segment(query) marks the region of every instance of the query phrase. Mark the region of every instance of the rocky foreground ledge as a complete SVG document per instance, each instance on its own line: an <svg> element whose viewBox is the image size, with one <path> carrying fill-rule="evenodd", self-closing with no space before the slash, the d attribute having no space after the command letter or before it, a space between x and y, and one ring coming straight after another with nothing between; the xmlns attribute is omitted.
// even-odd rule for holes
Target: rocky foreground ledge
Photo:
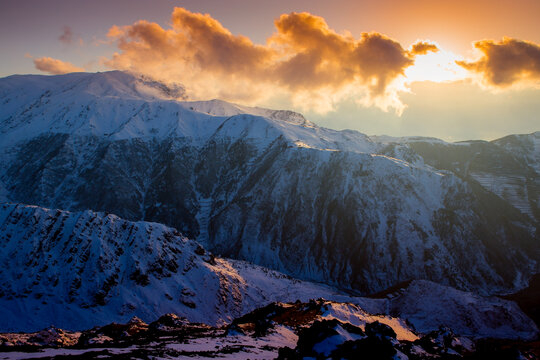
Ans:
<svg viewBox="0 0 540 360"><path fill-rule="evenodd" d="M167 314L148 324L135 317L126 324L113 323L80 332L71 332L51 327L36 333L18 333L0 334L0 359L53 358L179 358L202 359L206 358L247 359L302 359L307 357L317 359L534 359L540 358L540 341L471 338L457 334L446 328L423 334L415 330L412 324L395 317L369 314L354 304L334 302L320 299L308 302L282 303L272 303L236 319L225 327L215 327L192 322L173 314Z"/></svg>

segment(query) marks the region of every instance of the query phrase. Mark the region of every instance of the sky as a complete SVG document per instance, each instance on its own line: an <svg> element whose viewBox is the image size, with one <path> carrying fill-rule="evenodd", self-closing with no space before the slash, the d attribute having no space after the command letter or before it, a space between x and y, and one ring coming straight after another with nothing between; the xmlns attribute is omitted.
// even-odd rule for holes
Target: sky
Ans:
<svg viewBox="0 0 540 360"><path fill-rule="evenodd" d="M240 0L100 0L90 1L68 0L0 0L0 77L16 74L58 74L76 71L105 71L117 69L145 75L166 82L177 82L184 85L190 98L196 100L218 98L246 105L290 109L300 112L319 125L337 129L354 129L370 135L429 136L451 141L474 139L490 140L514 133L529 133L540 130L540 22L536 19L540 13L540 0L452 0L390 0L370 1L348 0L321 1L315 0L284 1Z"/></svg>

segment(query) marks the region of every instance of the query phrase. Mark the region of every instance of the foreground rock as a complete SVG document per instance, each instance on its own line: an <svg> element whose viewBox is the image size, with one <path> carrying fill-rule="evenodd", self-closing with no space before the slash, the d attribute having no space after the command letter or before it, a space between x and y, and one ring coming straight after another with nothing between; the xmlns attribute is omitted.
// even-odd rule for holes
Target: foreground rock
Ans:
<svg viewBox="0 0 540 360"><path fill-rule="evenodd" d="M538 328L534 321L525 314L515 302L504 300L498 297L485 297L430 282L419 280L415 280L388 290L383 293L373 296L383 299L385 308L367 309L373 312L384 312L396 317L407 319L408 323L417 331L425 333L444 327L448 327L456 333L475 338L499 338L532 340L538 336Z"/></svg>
<svg viewBox="0 0 540 360"><path fill-rule="evenodd" d="M540 349L537 343L499 339L474 339L457 334L446 328L424 334L416 332L403 320L389 316L369 314L352 304L331 302L321 299L316 301L288 303L273 303L236 319L228 326L216 327L190 322L173 314L167 314L149 324L135 317L126 324L115 323L79 332L67 332L57 329L49 329L33 334L0 334L0 358L20 359L25 358L51 358L57 356L64 358L81 357L118 358L172 358L187 357L191 358L264 359L302 359L307 357L318 359L491 359L539 359Z"/></svg>

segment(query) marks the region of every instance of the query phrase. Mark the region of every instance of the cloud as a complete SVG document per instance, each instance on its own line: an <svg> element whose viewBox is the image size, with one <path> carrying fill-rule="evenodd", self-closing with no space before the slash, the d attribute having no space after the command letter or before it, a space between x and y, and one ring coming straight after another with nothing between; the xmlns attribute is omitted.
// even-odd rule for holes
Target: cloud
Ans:
<svg viewBox="0 0 540 360"><path fill-rule="evenodd" d="M82 38L75 35L72 30L70 26L64 26L62 32L62 33L58 38L59 41L66 45L71 45L75 44L81 46L85 45L84 44L84 40Z"/></svg>
<svg viewBox="0 0 540 360"><path fill-rule="evenodd" d="M58 39L63 43L67 45L69 45L73 42L74 36L74 35L70 27L68 26L64 26L62 34L60 35Z"/></svg>
<svg viewBox="0 0 540 360"><path fill-rule="evenodd" d="M478 41L474 43L474 47L480 51L482 55L478 60L470 62L464 61L456 61L457 64L470 71L480 76L482 83L495 88L504 88L514 85L536 83L540 80L540 45L531 42L505 37L501 41L487 40Z"/></svg>
<svg viewBox="0 0 540 360"><path fill-rule="evenodd" d="M399 113L405 107L399 100L400 83L405 69L413 64L416 54L405 50L399 43L380 33L364 33L357 39L348 34L340 34L330 28L323 18L306 13L294 13L281 15L275 22L276 31L264 45L255 44L247 37L233 34L210 15L194 13L182 8L175 8L172 14L170 27L164 28L157 24L143 20L127 26L113 26L108 33L108 37L116 42L119 51L103 62L108 67L146 74L156 79L183 82L192 98L220 97L228 100L249 102L260 101L279 94L287 94L297 105L314 106L326 111L331 109L335 101L353 96L366 105L375 105L385 109L393 106ZM423 51L435 51L426 44L417 46L427 48Z"/></svg>
<svg viewBox="0 0 540 360"><path fill-rule="evenodd" d="M438 47L434 44L422 41L420 41L412 45L410 53L417 55L425 55L429 52L437 52L439 51Z"/></svg>
<svg viewBox="0 0 540 360"><path fill-rule="evenodd" d="M62 74L73 72L84 72L85 70L70 63L48 57L40 57L42 58L37 58L33 60L35 67L39 70L53 75Z"/></svg>
<svg viewBox="0 0 540 360"><path fill-rule="evenodd" d="M278 32L269 40L272 43L281 45L285 50L286 59L278 61L273 72L274 78L287 87L294 89L316 89L322 87L330 87L336 89L356 81L369 88L371 95L378 96L384 94L389 83L403 73L404 69L414 63L399 43L379 33L363 33L360 39L355 39L351 36L338 34L328 27L323 18L306 13L293 13L286 15L282 15L275 23Z"/></svg>
<svg viewBox="0 0 540 360"><path fill-rule="evenodd" d="M273 52L265 47L253 44L247 37L233 35L218 22L208 15L196 14L181 8L175 8L172 17L172 29L164 29L158 24L141 20L129 26L120 27L114 26L109 30L108 37L117 39L117 45L121 52L114 54L112 58L105 62L110 67L150 73L158 76L163 73L176 72L187 77L192 73L220 75L233 77L235 76L260 75L264 65Z"/></svg>

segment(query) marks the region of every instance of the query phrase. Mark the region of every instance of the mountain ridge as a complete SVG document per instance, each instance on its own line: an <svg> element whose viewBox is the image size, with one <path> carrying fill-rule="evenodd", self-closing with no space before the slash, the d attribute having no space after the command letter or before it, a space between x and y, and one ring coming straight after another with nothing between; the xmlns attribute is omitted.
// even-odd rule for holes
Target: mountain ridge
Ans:
<svg viewBox="0 0 540 360"><path fill-rule="evenodd" d="M405 287L378 298L365 298L347 294L329 286L301 281L277 272L244 262L216 257L195 241L187 239L173 229L156 223L127 221L114 215L89 211L71 212L20 204L0 204L0 260L5 266L0 269L0 331L36 331L51 325L70 330L79 330L108 324L112 321L125 322L136 316L150 323L166 313L176 313L190 321L216 326L226 325L247 313L275 302L307 302L316 298L320 304L332 304L321 314L327 319L337 318L358 326L376 321L389 325L399 334L400 339L416 339L418 334L426 334L445 326L461 336L477 338L534 339L538 334L538 328L513 302L495 297L483 297L426 281L413 281Z"/></svg>
<svg viewBox="0 0 540 360"><path fill-rule="evenodd" d="M172 226L221 255L251 261L308 280L323 282L369 294L408 279L425 279L486 294L511 291L524 286L528 276L538 271L538 233L539 177L536 169L537 149L528 145L537 133L519 138L514 142L452 144L429 140L378 141L358 132L323 129L292 113L248 108L219 101L194 103L165 100L147 95L148 99L117 96L89 96L70 86L69 76L106 78L93 74L39 78L43 84L65 82L65 93L33 88L32 83L6 86L6 79L0 79L0 160L0 195L3 200L78 211L89 209L111 212L130 220L151 220ZM137 81L132 75L114 73L128 83L114 86L123 88ZM501 158L512 174L500 171ZM103 92L111 89L98 82ZM236 113L250 110L256 114Z"/></svg>

